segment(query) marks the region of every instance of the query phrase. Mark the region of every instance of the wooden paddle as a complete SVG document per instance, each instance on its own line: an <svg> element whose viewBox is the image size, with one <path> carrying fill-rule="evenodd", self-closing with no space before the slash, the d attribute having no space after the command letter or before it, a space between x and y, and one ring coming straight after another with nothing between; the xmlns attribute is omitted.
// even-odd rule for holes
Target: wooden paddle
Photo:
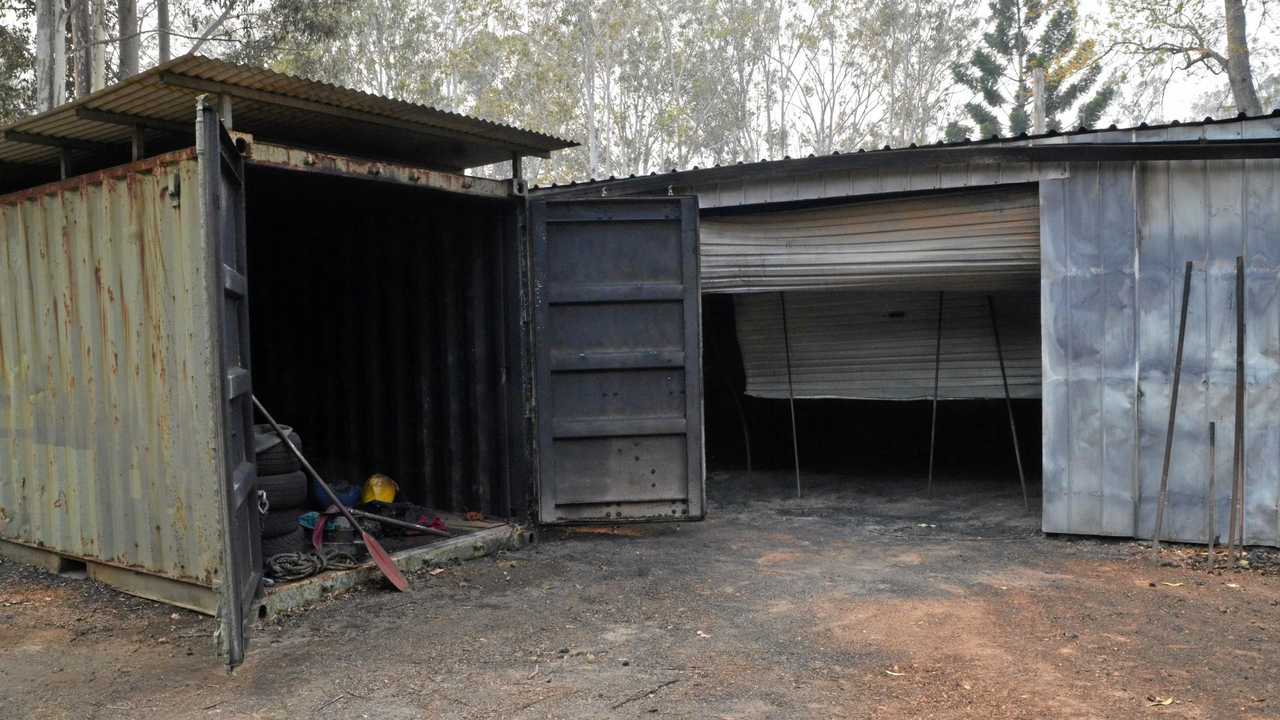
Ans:
<svg viewBox="0 0 1280 720"><path fill-rule="evenodd" d="M361 528L349 510L298 449L288 438L287 434L256 397L252 396L253 405L272 427L285 445L298 459L307 472L311 475L324 490L332 502L352 526L360 531L364 543L376 565L397 590L404 591L408 588L408 583L396 566L393 560L376 539Z"/></svg>

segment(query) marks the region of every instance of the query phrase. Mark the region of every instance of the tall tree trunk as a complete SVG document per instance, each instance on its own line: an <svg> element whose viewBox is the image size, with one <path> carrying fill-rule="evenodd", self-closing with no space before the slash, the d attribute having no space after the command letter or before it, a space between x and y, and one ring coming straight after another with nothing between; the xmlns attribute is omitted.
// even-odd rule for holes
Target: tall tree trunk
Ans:
<svg viewBox="0 0 1280 720"><path fill-rule="evenodd" d="M75 98L83 97L92 91L93 53L95 39L92 21L92 12L91 3L86 0L77 0L72 3L71 16L71 24L73 55L73 89Z"/></svg>
<svg viewBox="0 0 1280 720"><path fill-rule="evenodd" d="M584 24L585 51L584 66L584 74L586 109L586 128L588 152L588 177L595 177L600 170L600 152L596 116L596 104L595 91L597 67L596 50L596 39L593 19L586 17ZM590 11L585 9L584 16Z"/></svg>
<svg viewBox="0 0 1280 720"><path fill-rule="evenodd" d="M1228 76L1233 97L1238 110L1253 116L1262 114L1261 104L1255 88L1247 37L1246 18L1243 0L1224 0L1227 31L1227 40Z"/></svg>
<svg viewBox="0 0 1280 720"><path fill-rule="evenodd" d="M157 0L157 14L158 46L159 60L161 64L167 62L171 59L170 34L169 0Z"/></svg>
<svg viewBox="0 0 1280 720"><path fill-rule="evenodd" d="M45 112L65 102L66 68L66 13L61 0L38 0L36 18L36 37L35 96L37 112Z"/></svg>
<svg viewBox="0 0 1280 720"><path fill-rule="evenodd" d="M88 0L91 6L91 16L93 40L93 45L91 49L91 62L90 91L96 91L106 86L106 47L107 41L105 7L105 0Z"/></svg>
<svg viewBox="0 0 1280 720"><path fill-rule="evenodd" d="M119 79L124 79L136 75L139 71L140 57L140 42L137 9L137 0L118 0L119 40Z"/></svg>

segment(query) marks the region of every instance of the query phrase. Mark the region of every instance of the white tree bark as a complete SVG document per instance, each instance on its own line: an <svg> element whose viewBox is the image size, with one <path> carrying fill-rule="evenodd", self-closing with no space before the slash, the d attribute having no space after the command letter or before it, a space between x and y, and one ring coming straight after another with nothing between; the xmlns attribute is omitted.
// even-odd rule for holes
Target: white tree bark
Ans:
<svg viewBox="0 0 1280 720"><path fill-rule="evenodd" d="M157 0L157 24L159 60L161 64L167 62L171 59L170 34L169 0Z"/></svg>
<svg viewBox="0 0 1280 720"><path fill-rule="evenodd" d="M67 67L66 44L66 27L67 15L61 0L38 0L36 10L36 64L35 68L36 110L43 113L65 102L65 91Z"/></svg>
<svg viewBox="0 0 1280 720"><path fill-rule="evenodd" d="M93 57L95 35L92 23L92 8L89 0L73 0L70 10L73 64L73 91L76 98L84 97L92 91Z"/></svg>
<svg viewBox="0 0 1280 720"><path fill-rule="evenodd" d="M105 0L88 0L91 7L91 19L94 44L91 49L91 64L90 87L91 92L102 89L106 83L106 66L105 62L107 37L105 22Z"/></svg>
<svg viewBox="0 0 1280 720"><path fill-rule="evenodd" d="M1251 66L1250 53L1247 38L1246 18L1243 0L1224 0L1227 35L1227 69L1231 90L1238 110L1254 116L1262 114L1261 103L1257 94Z"/></svg>
<svg viewBox="0 0 1280 720"><path fill-rule="evenodd" d="M140 46L139 27L137 9L137 0L118 0L119 50L119 76L121 80L135 75L139 72L140 58Z"/></svg>

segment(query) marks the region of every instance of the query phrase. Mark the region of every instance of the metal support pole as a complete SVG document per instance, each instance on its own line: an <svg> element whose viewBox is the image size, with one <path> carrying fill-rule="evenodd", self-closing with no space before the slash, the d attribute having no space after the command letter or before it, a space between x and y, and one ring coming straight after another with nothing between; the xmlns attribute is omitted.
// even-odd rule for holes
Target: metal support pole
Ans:
<svg viewBox="0 0 1280 720"><path fill-rule="evenodd" d="M753 463L749 427L741 400L736 390L731 383L726 380L730 394L733 399L736 411L738 415L743 436L746 459L747 472L749 474L753 472Z"/></svg>
<svg viewBox="0 0 1280 720"><path fill-rule="evenodd" d="M1208 484L1207 504L1208 518L1208 548L1207 561L1210 568L1216 567L1214 555L1216 536L1216 436L1216 423L1211 421L1209 425L1209 464L1210 468Z"/></svg>
<svg viewBox="0 0 1280 720"><path fill-rule="evenodd" d="M517 195L522 196L526 194L527 187L525 177L524 156L518 152L512 154L511 163L511 176L512 192Z"/></svg>
<svg viewBox="0 0 1280 720"><path fill-rule="evenodd" d="M1157 511L1153 537L1153 549L1158 551L1163 527L1163 520L1168 491L1168 478L1181 374L1193 263L1188 260L1185 265L1183 290L1173 378L1165 447L1157 505Z"/></svg>
<svg viewBox="0 0 1280 720"><path fill-rule="evenodd" d="M787 373L788 393L793 451L797 497L801 497L802 493L796 424L791 354L785 293L779 292L781 308Z"/></svg>
<svg viewBox="0 0 1280 720"><path fill-rule="evenodd" d="M935 373L932 400L932 409L928 472L927 493L931 495L934 472L934 465L936 438L936 425L940 376L940 361L943 321L943 309L944 293L939 290L938 299L937 332L935 354Z"/></svg>
<svg viewBox="0 0 1280 720"><path fill-rule="evenodd" d="M994 300L993 296L989 295L987 297L993 332L1000 368L1015 457L1025 509L1030 510L1028 494L1020 451L1011 397L998 329L998 324Z"/></svg>

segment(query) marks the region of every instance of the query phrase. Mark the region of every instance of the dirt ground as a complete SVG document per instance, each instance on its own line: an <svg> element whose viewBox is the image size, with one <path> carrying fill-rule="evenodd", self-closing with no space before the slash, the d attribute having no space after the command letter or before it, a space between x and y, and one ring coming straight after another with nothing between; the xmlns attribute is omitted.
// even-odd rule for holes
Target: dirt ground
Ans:
<svg viewBox="0 0 1280 720"><path fill-rule="evenodd" d="M1136 542L1042 536L1037 515L1024 513L1014 484L943 483L929 500L920 483L809 476L804 499L790 498L790 476L716 473L709 479L710 515L705 522L544 532L534 548L414 577L410 593L365 589L256 630L247 664L229 676L214 660L211 619L115 593L89 582L49 576L6 561L0 568L0 716L16 718L482 718L675 717L696 718L1280 718L1280 567L1270 553L1254 552L1252 568L1208 574L1192 551L1173 549L1160 560Z"/></svg>

